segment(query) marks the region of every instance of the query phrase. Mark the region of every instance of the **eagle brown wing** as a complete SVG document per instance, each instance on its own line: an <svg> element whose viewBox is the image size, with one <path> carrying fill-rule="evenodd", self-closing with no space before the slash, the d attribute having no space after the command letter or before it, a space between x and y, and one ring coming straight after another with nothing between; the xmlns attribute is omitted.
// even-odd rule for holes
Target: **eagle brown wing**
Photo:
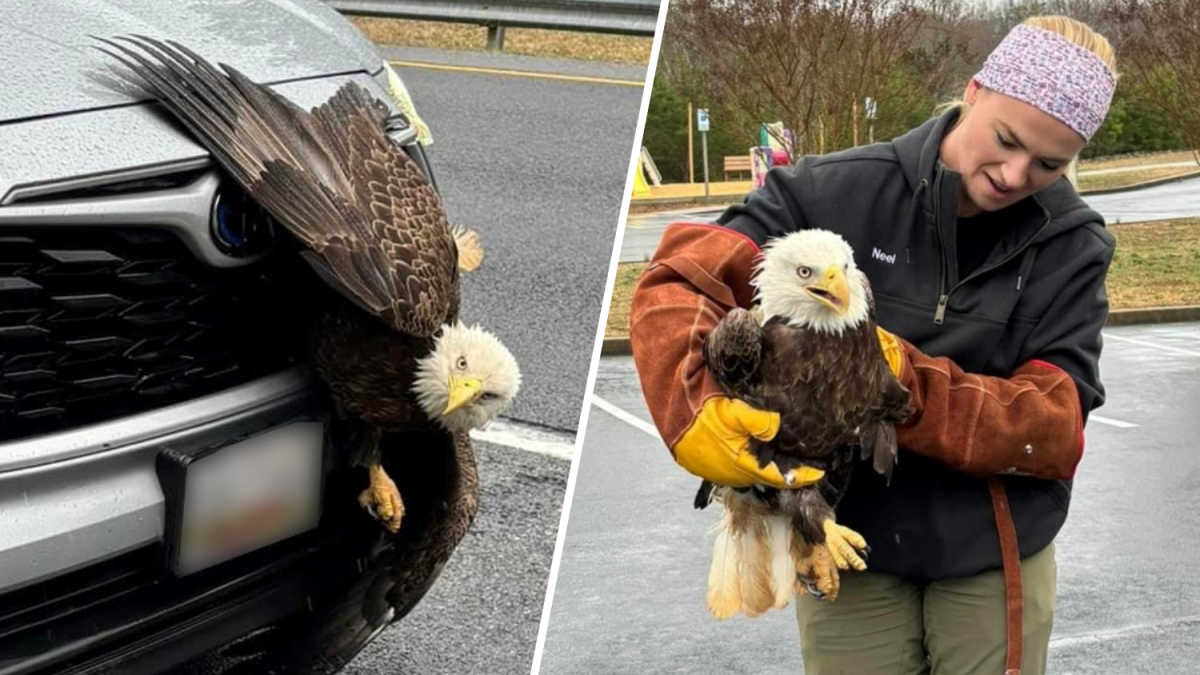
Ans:
<svg viewBox="0 0 1200 675"><path fill-rule="evenodd" d="M735 308L725 315L704 341L703 354L706 365L717 381L728 394L737 397L745 396L748 387L758 381L759 369L763 354L763 331L754 317L747 309Z"/></svg>
<svg viewBox="0 0 1200 675"><path fill-rule="evenodd" d="M139 49L111 40L101 40L115 51L103 50L134 71L215 157L222 167L280 223L312 251L305 256L325 282L402 333L430 336L443 324L457 319L458 279L456 245L437 193L414 162L387 137L382 124L385 112L358 84L347 84L328 102L309 113L227 65L220 70L181 44L138 36L119 39Z"/></svg>

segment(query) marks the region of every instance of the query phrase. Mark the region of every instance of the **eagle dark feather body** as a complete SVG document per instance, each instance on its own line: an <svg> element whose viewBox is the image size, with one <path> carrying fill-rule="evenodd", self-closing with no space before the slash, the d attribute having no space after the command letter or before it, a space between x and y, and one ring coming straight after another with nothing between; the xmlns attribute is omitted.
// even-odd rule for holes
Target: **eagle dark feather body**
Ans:
<svg viewBox="0 0 1200 675"><path fill-rule="evenodd" d="M768 491L764 497L786 511L797 514L796 527L810 544L824 540L819 524L832 513L848 485L858 447L871 454L877 471L889 475L896 451L894 425L907 417L909 394L891 373L880 349L873 317L838 334L789 325L784 319L773 318L760 328L746 310L733 310L718 325L705 341L705 362L726 392L756 408L781 412L779 433L770 441L750 440L750 449L762 467L773 461L783 473L804 464L827 472L819 484L798 490ZM745 372L750 361L737 356L758 352L755 374Z"/></svg>

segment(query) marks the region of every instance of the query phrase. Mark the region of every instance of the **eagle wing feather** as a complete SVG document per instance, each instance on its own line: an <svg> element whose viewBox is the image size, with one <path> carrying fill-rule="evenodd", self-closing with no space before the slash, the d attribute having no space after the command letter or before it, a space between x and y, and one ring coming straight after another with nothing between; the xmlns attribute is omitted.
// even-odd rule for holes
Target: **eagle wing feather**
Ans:
<svg viewBox="0 0 1200 675"><path fill-rule="evenodd" d="M763 330L751 312L742 308L735 308L725 315L704 341L703 352L705 363L714 377L727 393L737 397L744 396L748 387L758 380L759 369L763 356Z"/></svg>
<svg viewBox="0 0 1200 675"><path fill-rule="evenodd" d="M382 124L387 111L356 83L347 83L325 104L307 112L265 86L253 82L229 65L218 69L185 46L140 36L100 40L113 50L101 49L137 74L166 107L203 143L226 171L280 223L316 255L305 256L325 282L397 330L416 336L429 336L458 316L457 248L439 197L418 166L388 138Z"/></svg>

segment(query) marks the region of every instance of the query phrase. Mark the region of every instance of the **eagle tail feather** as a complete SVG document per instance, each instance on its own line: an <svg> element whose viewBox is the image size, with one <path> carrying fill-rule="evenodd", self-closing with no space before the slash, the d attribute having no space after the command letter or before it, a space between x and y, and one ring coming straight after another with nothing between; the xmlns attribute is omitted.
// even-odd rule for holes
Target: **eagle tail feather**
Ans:
<svg viewBox="0 0 1200 675"><path fill-rule="evenodd" d="M767 519L767 529L771 549L772 583L774 594L774 608L781 609L786 608L795 594L796 568L791 552L793 531L789 517L782 515L769 515Z"/></svg>
<svg viewBox="0 0 1200 675"><path fill-rule="evenodd" d="M727 507L717 528L707 590L707 600L710 613L718 619L727 619L733 617L741 608L740 584L738 580L737 548L734 530L734 516Z"/></svg>
<svg viewBox="0 0 1200 675"><path fill-rule="evenodd" d="M458 268L466 273L476 270L484 260L485 252L478 234L475 230L458 225L452 226L452 232L458 253Z"/></svg>
<svg viewBox="0 0 1200 675"><path fill-rule="evenodd" d="M756 514L750 526L739 540L743 610L747 617L759 616L774 605L774 594L771 587L771 563L772 553L767 535L765 517Z"/></svg>
<svg viewBox="0 0 1200 675"><path fill-rule="evenodd" d="M870 443L863 447L864 456L869 452L873 465L874 470L879 474L885 476L889 484L894 465L897 461L898 438L895 426L888 422L877 422L875 426L874 432Z"/></svg>

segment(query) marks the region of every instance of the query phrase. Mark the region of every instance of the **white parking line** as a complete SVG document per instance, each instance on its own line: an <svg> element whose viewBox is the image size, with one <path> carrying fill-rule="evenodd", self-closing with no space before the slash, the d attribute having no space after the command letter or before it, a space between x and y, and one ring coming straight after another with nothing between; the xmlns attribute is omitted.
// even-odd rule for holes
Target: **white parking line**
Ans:
<svg viewBox="0 0 1200 675"><path fill-rule="evenodd" d="M1164 351L1191 356L1200 357L1200 352L1188 350L1170 346L1111 334L1106 332L1103 338L1117 341L1144 346Z"/></svg>
<svg viewBox="0 0 1200 675"><path fill-rule="evenodd" d="M1189 331L1163 330L1163 331L1154 331L1154 336L1160 336L1193 341L1200 341L1200 331Z"/></svg>
<svg viewBox="0 0 1200 675"><path fill-rule="evenodd" d="M592 404L624 422L644 432L657 440L661 441L661 437L656 428L651 424L620 408L598 396L593 391L592 400Z"/></svg>
<svg viewBox="0 0 1200 675"><path fill-rule="evenodd" d="M1113 640L1161 634L1174 629L1189 629L1200 623L1200 616L1191 616L1166 621L1148 624L1142 624L1078 635L1050 639L1050 647L1055 649L1108 642Z"/></svg>
<svg viewBox="0 0 1200 675"><path fill-rule="evenodd" d="M1112 426L1120 428L1135 428L1139 426L1137 424L1125 422L1093 414L1088 416L1088 421Z"/></svg>
<svg viewBox="0 0 1200 675"><path fill-rule="evenodd" d="M568 460L572 459L574 454L575 436L546 430L542 428L523 424L509 420L495 420L484 429L472 430L470 434L472 439Z"/></svg>

